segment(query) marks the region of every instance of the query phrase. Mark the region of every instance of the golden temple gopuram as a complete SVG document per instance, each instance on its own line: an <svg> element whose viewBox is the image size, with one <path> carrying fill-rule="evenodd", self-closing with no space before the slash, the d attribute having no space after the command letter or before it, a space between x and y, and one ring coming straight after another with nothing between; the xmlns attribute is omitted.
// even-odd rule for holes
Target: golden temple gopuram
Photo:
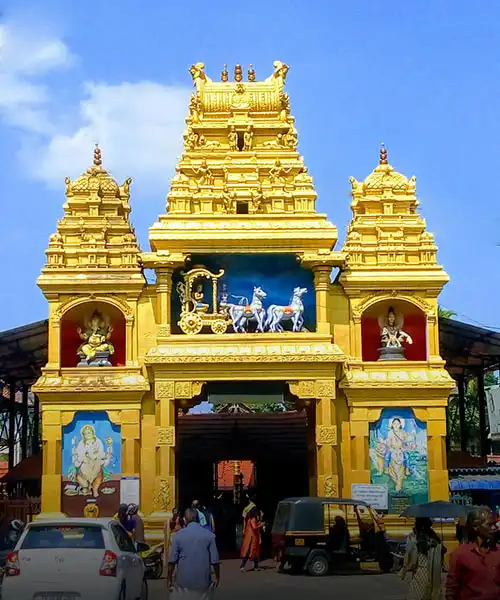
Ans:
<svg viewBox="0 0 500 600"><path fill-rule="evenodd" d="M64 214L50 238L46 263L37 282L49 303L49 361L34 389L40 399L43 423L42 515L113 516L121 499L138 498L149 528L154 529L177 506L182 505L183 445L179 445L178 424L183 414L202 401L236 403L248 394L291 405L304 416L307 429L304 447L305 490L290 483L287 491L300 495L376 498L380 508L393 515L412 502L448 499L445 410L453 383L439 354L437 298L449 278L437 261L435 240L418 211L415 177L408 178L391 167L385 146L372 173L360 182L352 177L352 217L344 247L335 249L339 232L326 215L317 212L315 184L298 149L298 135L285 86L289 66L275 61L273 74L261 81L237 64L232 78L225 67L218 82L209 78L201 62L189 68L194 84L184 134L184 151L170 184L165 211L149 230L150 251L141 251L131 221L131 179L119 185L104 168L100 148L95 149L93 165L77 180L66 179ZM238 456L220 456L218 460L254 458L248 442ZM147 283L145 269L156 272L155 283ZM199 435L210 435L210 418L207 425Z"/></svg>

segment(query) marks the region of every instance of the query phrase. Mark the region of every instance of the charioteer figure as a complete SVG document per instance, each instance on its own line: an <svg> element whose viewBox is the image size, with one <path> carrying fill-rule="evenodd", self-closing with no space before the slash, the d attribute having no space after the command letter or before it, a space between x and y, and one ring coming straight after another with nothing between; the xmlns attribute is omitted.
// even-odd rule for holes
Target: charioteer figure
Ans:
<svg viewBox="0 0 500 600"><path fill-rule="evenodd" d="M413 341L409 334L402 330L404 322L403 316L396 313L394 309L390 307L386 316L379 316L379 324L381 332L381 347L379 350L379 360L405 360L405 349L402 343L407 343L411 345Z"/></svg>

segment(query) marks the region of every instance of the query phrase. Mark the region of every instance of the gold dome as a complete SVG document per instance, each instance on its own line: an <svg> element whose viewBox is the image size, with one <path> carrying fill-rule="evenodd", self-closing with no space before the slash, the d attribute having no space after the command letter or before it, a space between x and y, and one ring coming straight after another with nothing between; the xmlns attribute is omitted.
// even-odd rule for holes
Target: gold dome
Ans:
<svg viewBox="0 0 500 600"><path fill-rule="evenodd" d="M395 194L414 194L416 190L416 178L412 177L409 179L404 175L398 172L388 163L387 156L387 151L384 145L381 146L379 163L372 173L362 182L358 182L352 177L351 180L353 191L358 194L369 195L379 195L385 192L391 192Z"/></svg>
<svg viewBox="0 0 500 600"><path fill-rule="evenodd" d="M72 182L66 177L67 193L71 195L95 195L111 197L116 197L120 195L119 185L102 166L101 149L96 145L94 152L94 156L93 165L87 169L85 173Z"/></svg>

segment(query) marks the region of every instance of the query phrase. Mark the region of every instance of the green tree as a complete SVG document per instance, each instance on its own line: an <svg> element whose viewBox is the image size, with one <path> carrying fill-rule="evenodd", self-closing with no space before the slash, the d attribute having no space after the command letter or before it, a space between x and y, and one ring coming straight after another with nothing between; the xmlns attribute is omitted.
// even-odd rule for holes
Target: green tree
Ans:
<svg viewBox="0 0 500 600"><path fill-rule="evenodd" d="M441 318L450 319L458 315L457 314L457 313L452 310L444 308L445 307L439 306L438 307L438 317Z"/></svg>
<svg viewBox="0 0 500 600"><path fill-rule="evenodd" d="M280 403L258 404L246 404L253 412L259 413L282 412L293 409L295 404L286 402L284 403Z"/></svg>
<svg viewBox="0 0 500 600"><path fill-rule="evenodd" d="M465 422L465 430L467 438L468 449L474 448L478 449L480 445L479 398L477 380L474 378L469 381L466 386L464 402ZM457 393L450 398L448 409L448 433L451 449L459 449L461 444L459 397ZM498 377L493 373L487 373L485 376L485 387L498 385Z"/></svg>

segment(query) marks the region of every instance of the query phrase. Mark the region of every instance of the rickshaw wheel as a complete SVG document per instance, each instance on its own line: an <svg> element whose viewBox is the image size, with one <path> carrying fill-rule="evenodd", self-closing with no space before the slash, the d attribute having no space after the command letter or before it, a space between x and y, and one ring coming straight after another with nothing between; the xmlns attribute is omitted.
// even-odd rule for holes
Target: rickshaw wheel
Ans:
<svg viewBox="0 0 500 600"><path fill-rule="evenodd" d="M211 325L211 329L214 334L224 334L227 330L227 321L223 319L216 319Z"/></svg>
<svg viewBox="0 0 500 600"><path fill-rule="evenodd" d="M196 313L186 313L181 316L179 324L182 331L186 334L199 334L203 327L203 323L201 317Z"/></svg>
<svg viewBox="0 0 500 600"><path fill-rule="evenodd" d="M324 576L328 573L329 569L329 563L326 557L322 555L317 555L312 559L308 565L307 569L309 574L316 577Z"/></svg>

